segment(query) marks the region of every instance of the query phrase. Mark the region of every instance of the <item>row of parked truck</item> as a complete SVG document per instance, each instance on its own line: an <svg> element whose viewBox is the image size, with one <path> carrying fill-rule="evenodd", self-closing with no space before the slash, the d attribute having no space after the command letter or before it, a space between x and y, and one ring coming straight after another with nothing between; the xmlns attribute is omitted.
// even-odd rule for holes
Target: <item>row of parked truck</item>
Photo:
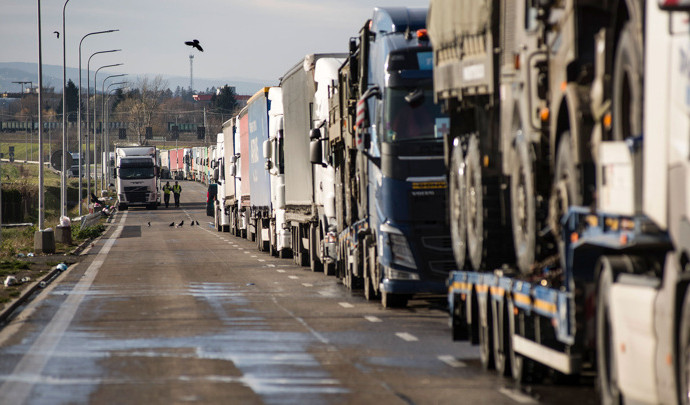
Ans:
<svg viewBox="0 0 690 405"><path fill-rule="evenodd" d="M342 279L347 288L362 288L367 299L380 299L384 307L404 305L414 293L447 293L453 337L479 344L482 365L518 380L538 379L546 368L569 376L595 370L602 403L688 403L690 396L690 74L689 0L431 0L429 9L377 8L344 53L307 55L285 73L277 86L258 91L238 115L224 123L209 164L211 180L219 184L214 217L216 228L255 241L258 249Z"/></svg>

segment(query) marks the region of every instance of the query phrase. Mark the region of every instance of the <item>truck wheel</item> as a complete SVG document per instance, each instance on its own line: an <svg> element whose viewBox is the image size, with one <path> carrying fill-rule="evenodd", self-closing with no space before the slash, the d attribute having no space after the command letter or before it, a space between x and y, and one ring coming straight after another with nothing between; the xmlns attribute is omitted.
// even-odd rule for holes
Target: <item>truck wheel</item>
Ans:
<svg viewBox="0 0 690 405"><path fill-rule="evenodd" d="M263 219L259 218L255 220L255 241L257 245L257 250L262 251L263 251L262 230L262 220Z"/></svg>
<svg viewBox="0 0 690 405"><path fill-rule="evenodd" d="M600 403L606 405L617 405L622 403L622 399L617 382L617 371L615 366L616 362L615 357L616 350L613 346L609 302L610 290L613 283L613 268L611 262L611 257L604 256L599 261L598 266L600 270L598 279L596 299L596 342L597 364L597 385L599 389L600 399Z"/></svg>
<svg viewBox="0 0 690 405"><path fill-rule="evenodd" d="M541 380L541 371L543 371L543 367L534 361L515 352L512 345L512 337L516 335L523 336L527 329L525 324L524 313L520 312L515 315L515 306L512 297L506 297L507 301L508 331L507 337L509 342L511 342L508 346L506 351L509 358L510 368L513 380L519 384L528 382L537 383Z"/></svg>
<svg viewBox="0 0 690 405"><path fill-rule="evenodd" d="M304 246L304 239L306 235L308 240L308 235L304 228L304 224L299 224L297 228L298 228L298 243L297 247L299 252L299 261L298 265L304 267L309 266L309 252Z"/></svg>
<svg viewBox="0 0 690 405"><path fill-rule="evenodd" d="M479 342L480 362L483 368L487 370L494 368L493 343L493 325L491 309L486 304L482 304L480 299L476 301L480 305L479 310L479 323L478 327L479 335ZM490 296L486 299L490 300Z"/></svg>
<svg viewBox="0 0 690 405"><path fill-rule="evenodd" d="M456 263L458 269L464 269L466 259L467 247L467 215L466 192L465 164L461 145L457 145L452 151L450 171L449 175L450 219L450 226L453 251Z"/></svg>
<svg viewBox="0 0 690 405"><path fill-rule="evenodd" d="M571 146L571 138L570 133L566 131L561 137L558 146L555 175L550 198L549 215L549 224L552 232L557 241L561 241L561 220L566 213L569 207L575 205L580 205L582 201L579 178L579 173L576 167Z"/></svg>
<svg viewBox="0 0 690 405"><path fill-rule="evenodd" d="M614 61L613 74L613 89L612 106L613 136L614 140L624 140L631 136L637 136L642 134L642 109L643 87L643 73L642 46L636 38L633 27L633 23L629 22L622 29L618 42Z"/></svg>
<svg viewBox="0 0 690 405"><path fill-rule="evenodd" d="M452 334L452 339L455 341L463 341L469 339L469 331L467 322L465 301L460 298L459 294L454 294L453 299L453 306L449 321Z"/></svg>
<svg viewBox="0 0 690 405"><path fill-rule="evenodd" d="M317 252L319 247L318 234L320 230L318 224L314 224L310 224L309 239L309 256L310 268L312 272L323 272L323 264L319 258Z"/></svg>
<svg viewBox="0 0 690 405"><path fill-rule="evenodd" d="M269 253L272 257L276 256L276 245L277 247L275 228L275 224L271 221L269 224Z"/></svg>
<svg viewBox="0 0 690 405"><path fill-rule="evenodd" d="M690 288L686 289L681 313L679 333L680 338L678 346L678 374L679 404L686 404L690 398Z"/></svg>
<svg viewBox="0 0 690 405"><path fill-rule="evenodd" d="M410 296L406 294L400 294L388 293L382 290L381 295L381 303L384 308L402 308L406 307Z"/></svg>
<svg viewBox="0 0 690 405"><path fill-rule="evenodd" d="M217 232L221 232L222 230L219 219L219 215L220 215L218 210L215 211L214 222L216 224L214 224L217 231Z"/></svg>
<svg viewBox="0 0 690 405"><path fill-rule="evenodd" d="M529 143L523 135L520 129L516 138L514 163L511 172L510 189L512 226L516 263L520 272L525 275L529 273L535 261L536 245L536 201L534 171L533 164L534 160Z"/></svg>
<svg viewBox="0 0 690 405"><path fill-rule="evenodd" d="M465 198L467 213L467 235L468 257L472 266L476 270L492 269L505 261L503 253L504 246L501 225L500 188L498 178L485 175L482 171L481 156L478 136L471 136L465 161L465 169L466 183Z"/></svg>
<svg viewBox="0 0 690 405"><path fill-rule="evenodd" d="M372 301L378 298L378 295L375 286L378 282L376 267L377 260L376 259L376 245L372 243L372 240L376 240L375 237L373 239L365 238L363 247L364 255L363 261L364 267L363 271L364 275L364 296L366 300Z"/></svg>
<svg viewBox="0 0 690 405"><path fill-rule="evenodd" d="M491 300L491 304L493 324L493 356L497 373L502 376L510 376L512 371L510 364L509 350L511 339L508 333L508 317L506 305L506 297L504 296L502 301Z"/></svg>

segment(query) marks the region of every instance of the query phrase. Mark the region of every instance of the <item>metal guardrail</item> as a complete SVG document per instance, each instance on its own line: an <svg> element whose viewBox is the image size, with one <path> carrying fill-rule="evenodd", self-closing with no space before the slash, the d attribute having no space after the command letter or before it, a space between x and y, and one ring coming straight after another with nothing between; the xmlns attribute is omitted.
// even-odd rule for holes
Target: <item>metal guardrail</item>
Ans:
<svg viewBox="0 0 690 405"><path fill-rule="evenodd" d="M83 216L82 215L80 229L82 229L95 225L101 217L102 213L99 211L93 213Z"/></svg>

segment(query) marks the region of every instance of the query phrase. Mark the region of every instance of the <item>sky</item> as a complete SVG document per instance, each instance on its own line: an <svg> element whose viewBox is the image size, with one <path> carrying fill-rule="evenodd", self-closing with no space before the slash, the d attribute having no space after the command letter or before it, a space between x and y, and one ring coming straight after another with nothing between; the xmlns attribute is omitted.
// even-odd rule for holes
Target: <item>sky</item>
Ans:
<svg viewBox="0 0 690 405"><path fill-rule="evenodd" d="M119 32L88 36L82 43L82 68L86 69L86 61L93 52L115 49L123 51L96 55L91 60L91 67L119 63L125 64L107 71L112 74L190 76L190 54L194 55L193 68L194 78L232 78L237 80L270 81L275 82L306 54L328 52L347 52L349 38L356 35L367 19L371 18L374 6L428 7L428 0L395 0L110 0L69 0L66 9L66 65L78 68L79 43L84 34L117 28ZM0 62L38 62L37 1L25 0L0 0ZM63 0L42 0L41 5L43 64L62 65L62 35L58 40L54 31L62 31ZM199 52L183 43L197 38L205 52Z"/></svg>

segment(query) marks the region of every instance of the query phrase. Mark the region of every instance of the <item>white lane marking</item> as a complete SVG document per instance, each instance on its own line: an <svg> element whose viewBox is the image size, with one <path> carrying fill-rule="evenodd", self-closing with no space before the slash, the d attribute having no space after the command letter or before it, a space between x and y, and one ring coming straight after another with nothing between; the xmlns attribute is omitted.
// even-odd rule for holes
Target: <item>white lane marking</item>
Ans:
<svg viewBox="0 0 690 405"><path fill-rule="evenodd" d="M344 308L353 308L354 306L352 304L345 302L339 302L339 305Z"/></svg>
<svg viewBox="0 0 690 405"><path fill-rule="evenodd" d="M466 365L464 362L457 360L454 356L450 355L441 355L437 357L438 359L446 364L451 367L456 368L466 367Z"/></svg>
<svg viewBox="0 0 690 405"><path fill-rule="evenodd" d="M285 273L285 270L281 269L277 269L276 271L280 273Z"/></svg>
<svg viewBox="0 0 690 405"><path fill-rule="evenodd" d="M378 323L383 321L379 318L375 316L364 316L364 318L368 321L372 323Z"/></svg>
<svg viewBox="0 0 690 405"><path fill-rule="evenodd" d="M58 343L63 337L87 292L90 288L100 268L104 262L111 248L123 230L124 225L118 225L116 230L106 242L103 247L74 288L65 301L59 308L51 320L13 370L12 375L19 375L28 377L23 381L6 381L0 388L0 397L5 402L15 404L25 403L35 383L53 354ZM125 223L128 213L126 212L122 215L121 224Z"/></svg>
<svg viewBox="0 0 690 405"><path fill-rule="evenodd" d="M244 251L245 254L249 254L251 252L248 251Z"/></svg>
<svg viewBox="0 0 690 405"><path fill-rule="evenodd" d="M537 404L538 402L533 398L517 390L505 388L504 387L497 390L502 394L519 403L526 404Z"/></svg>
<svg viewBox="0 0 690 405"><path fill-rule="evenodd" d="M298 276L297 276L292 275L288 276L288 278L296 280L296 279L300 279L299 278Z"/></svg>
<svg viewBox="0 0 690 405"><path fill-rule="evenodd" d="M264 262L267 260L263 259L258 259L259 262Z"/></svg>
<svg viewBox="0 0 690 405"><path fill-rule="evenodd" d="M415 336L409 333L405 332L399 332L395 334L397 335L396 336L408 342L411 342L418 341L418 338Z"/></svg>
<svg viewBox="0 0 690 405"><path fill-rule="evenodd" d="M313 287L313 284L309 283L303 283L301 284L305 287Z"/></svg>
<svg viewBox="0 0 690 405"><path fill-rule="evenodd" d="M275 265L273 264L266 264L267 267L275 267Z"/></svg>
<svg viewBox="0 0 690 405"><path fill-rule="evenodd" d="M253 258L257 258L259 256L255 255L250 256Z"/></svg>

